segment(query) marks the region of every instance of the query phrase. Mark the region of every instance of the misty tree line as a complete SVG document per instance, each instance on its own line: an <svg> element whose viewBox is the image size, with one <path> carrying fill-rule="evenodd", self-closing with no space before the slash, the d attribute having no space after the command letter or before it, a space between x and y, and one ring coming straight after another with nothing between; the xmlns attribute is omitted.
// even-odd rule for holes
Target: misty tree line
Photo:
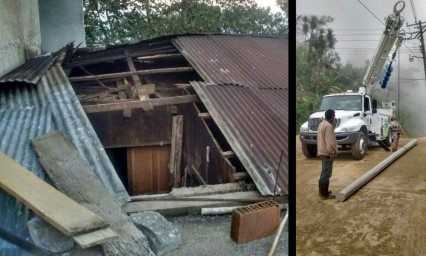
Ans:
<svg viewBox="0 0 426 256"><path fill-rule="evenodd" d="M296 53L296 131L298 132L301 124L309 119L309 104L313 103L314 110L318 109L322 96L327 94L349 90L357 91L362 81L367 64L363 67L356 67L351 64L342 65L339 57L335 49L335 45L337 40L332 29L328 27L329 23L333 22L333 18L329 16L318 16L314 15L308 16L297 16L297 29L303 32L304 36L304 41L297 44Z"/></svg>
<svg viewBox="0 0 426 256"><path fill-rule="evenodd" d="M282 11L273 14L270 9L259 7L254 0L172 0L168 1L162 0L84 0L84 13L86 40L89 45L95 44L114 45L142 39L148 39L164 35L191 33L222 33L247 34L287 35L288 28L287 15L288 8L287 0L275 0Z"/></svg>

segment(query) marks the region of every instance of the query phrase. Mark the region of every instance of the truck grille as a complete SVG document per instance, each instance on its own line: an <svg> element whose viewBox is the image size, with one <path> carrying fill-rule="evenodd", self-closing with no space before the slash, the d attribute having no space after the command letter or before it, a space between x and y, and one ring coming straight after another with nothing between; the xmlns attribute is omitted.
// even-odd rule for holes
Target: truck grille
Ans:
<svg viewBox="0 0 426 256"><path fill-rule="evenodd" d="M308 122L308 127L310 131L318 131L318 127L322 120L321 118L310 118ZM341 119L340 118L336 118L334 123L333 126L335 128L337 128L340 124Z"/></svg>
<svg viewBox="0 0 426 256"><path fill-rule="evenodd" d="M320 119L322 118L310 118L308 122L308 127L310 131L317 131L318 129L318 127L322 120Z"/></svg>

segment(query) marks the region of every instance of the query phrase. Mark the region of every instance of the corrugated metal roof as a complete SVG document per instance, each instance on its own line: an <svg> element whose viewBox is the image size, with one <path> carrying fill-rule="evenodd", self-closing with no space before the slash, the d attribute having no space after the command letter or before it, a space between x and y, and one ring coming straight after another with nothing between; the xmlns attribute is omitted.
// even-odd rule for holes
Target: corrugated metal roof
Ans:
<svg viewBox="0 0 426 256"><path fill-rule="evenodd" d="M288 39L281 37L270 37L239 35L200 35L196 36L181 36L172 40L175 45L206 82L213 84L236 84L247 87L268 88L288 88Z"/></svg>
<svg viewBox="0 0 426 256"><path fill-rule="evenodd" d="M274 190L278 166L282 149L283 151L283 157L278 178L276 194L288 195L288 121L287 119L288 107L287 101L289 92L285 89L273 89L247 88L236 85L210 85L200 82L191 82L197 93L232 148L252 178L262 195L272 195Z"/></svg>
<svg viewBox="0 0 426 256"><path fill-rule="evenodd" d="M129 201L129 196L118 176L85 113L67 78L60 65L55 65L42 76L37 85L25 84L18 86L10 86L0 89L0 149L41 178L45 175L38 162L30 145L30 139L46 133L52 129L58 129L66 135L91 167L111 194L119 204ZM0 206L1 212L0 225L10 230L19 230L24 239L28 234L26 223L28 219L28 210L14 198L3 192L0 195Z"/></svg>
<svg viewBox="0 0 426 256"><path fill-rule="evenodd" d="M36 84L47 69L56 61L57 57L56 55L50 55L48 56L44 56L33 58L29 60L24 64L11 71L2 77L0 79L0 83L13 82L24 82L34 84Z"/></svg>
<svg viewBox="0 0 426 256"><path fill-rule="evenodd" d="M50 131L51 119L51 110L49 105L35 108L28 107L21 109L0 109L0 137L2 138L0 142L0 150L10 157L14 159L33 173L44 180L45 174L37 159L33 149L30 145L29 141L34 138ZM27 208L15 198L4 191L0 189L0 206L1 210L0 227L17 236L25 240L29 240L29 235L27 226L27 222L30 214ZM6 240L0 240L0 255L24 255L23 251L11 245Z"/></svg>
<svg viewBox="0 0 426 256"><path fill-rule="evenodd" d="M197 36L180 36L172 40L175 45L205 81L203 82L190 82L193 86L217 125L263 195L272 195L274 191L277 168L282 149L284 152L277 185L277 194L288 195L288 58L288 39L283 37L250 36L246 35L199 35Z"/></svg>

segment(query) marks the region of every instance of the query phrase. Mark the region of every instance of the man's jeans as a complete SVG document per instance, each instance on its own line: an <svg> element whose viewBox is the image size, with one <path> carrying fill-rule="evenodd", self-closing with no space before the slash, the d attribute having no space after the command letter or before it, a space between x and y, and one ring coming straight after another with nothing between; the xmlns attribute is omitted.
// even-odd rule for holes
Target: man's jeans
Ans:
<svg viewBox="0 0 426 256"><path fill-rule="evenodd" d="M320 177L320 181L326 183L324 182L329 182L330 177L332 176L333 160L328 156L323 156L322 159L322 169Z"/></svg>

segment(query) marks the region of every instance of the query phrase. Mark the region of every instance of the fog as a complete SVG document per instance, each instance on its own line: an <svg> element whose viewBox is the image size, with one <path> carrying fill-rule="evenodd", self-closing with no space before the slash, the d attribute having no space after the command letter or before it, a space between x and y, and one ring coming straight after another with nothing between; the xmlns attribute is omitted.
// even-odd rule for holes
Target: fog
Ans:
<svg viewBox="0 0 426 256"><path fill-rule="evenodd" d="M335 48L341 59L342 64L351 63L357 66L363 66L372 58L384 28L384 19L393 12L394 4L399 1L377 0L296 0L296 15L329 15L335 19L330 25L334 32L338 41ZM426 137L426 86L423 59L420 49L420 40L406 40L400 49L399 54L393 64L393 72L386 89L381 89L378 82L383 78L383 74L372 88L373 96L380 100L387 101L395 100L399 108L399 117L405 131L412 137ZM405 0L405 10L402 13L406 21L402 29L406 33L417 31L415 26L406 27L415 23L412 5L413 2L417 20L426 21L426 1L416 0L409 1ZM299 42L304 39L304 35L299 30L296 34L296 38ZM412 62L408 59L414 55ZM398 80L398 72L400 75Z"/></svg>

